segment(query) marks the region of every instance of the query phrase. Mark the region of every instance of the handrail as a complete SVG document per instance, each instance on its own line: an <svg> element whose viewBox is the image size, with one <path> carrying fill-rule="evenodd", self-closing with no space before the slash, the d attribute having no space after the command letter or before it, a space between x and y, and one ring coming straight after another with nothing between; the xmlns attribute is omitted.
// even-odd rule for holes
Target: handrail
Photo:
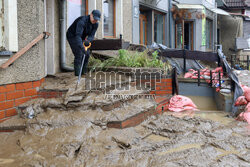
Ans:
<svg viewBox="0 0 250 167"><path fill-rule="evenodd" d="M50 34L49 32L44 32L42 33L32 41L19 51L10 58L3 64L0 67L1 68L5 69L5 68L9 67L10 63L11 64L17 59L25 53L37 43L42 39L45 38L47 39Z"/></svg>

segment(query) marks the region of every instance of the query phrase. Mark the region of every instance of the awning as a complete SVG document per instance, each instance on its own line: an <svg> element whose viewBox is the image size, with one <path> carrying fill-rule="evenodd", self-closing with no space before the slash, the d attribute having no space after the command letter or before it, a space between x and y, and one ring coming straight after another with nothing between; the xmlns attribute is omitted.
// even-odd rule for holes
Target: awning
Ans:
<svg viewBox="0 0 250 167"><path fill-rule="evenodd" d="M221 9L217 8L214 8L210 9L211 11L220 15L225 15L229 16L231 15L227 12Z"/></svg>
<svg viewBox="0 0 250 167"><path fill-rule="evenodd" d="M195 5L191 4L174 4L178 7L176 8L183 9L204 9L204 6L200 5L197 5L193 4Z"/></svg>

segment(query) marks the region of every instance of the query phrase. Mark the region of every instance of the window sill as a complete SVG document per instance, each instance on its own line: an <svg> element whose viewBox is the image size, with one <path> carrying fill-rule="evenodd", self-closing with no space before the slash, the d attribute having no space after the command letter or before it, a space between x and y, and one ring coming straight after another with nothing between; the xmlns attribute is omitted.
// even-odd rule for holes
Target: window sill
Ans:
<svg viewBox="0 0 250 167"><path fill-rule="evenodd" d="M14 54L10 51L0 51L0 55L1 57L4 56L10 56Z"/></svg>

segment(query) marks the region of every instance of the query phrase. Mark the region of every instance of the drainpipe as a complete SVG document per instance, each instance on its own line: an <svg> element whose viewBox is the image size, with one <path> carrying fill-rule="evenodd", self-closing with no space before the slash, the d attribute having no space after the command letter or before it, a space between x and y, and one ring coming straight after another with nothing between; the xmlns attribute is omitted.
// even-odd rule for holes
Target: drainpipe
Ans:
<svg viewBox="0 0 250 167"><path fill-rule="evenodd" d="M69 66L67 66L66 61L66 0L61 0L60 7L60 38L61 36L60 45L60 67L62 71L65 71L70 72L74 71L74 68Z"/></svg>
<svg viewBox="0 0 250 167"><path fill-rule="evenodd" d="M172 6L172 0L167 1L169 2L168 7L169 5L169 10L168 8L169 14L169 48L172 48L172 14L171 10Z"/></svg>

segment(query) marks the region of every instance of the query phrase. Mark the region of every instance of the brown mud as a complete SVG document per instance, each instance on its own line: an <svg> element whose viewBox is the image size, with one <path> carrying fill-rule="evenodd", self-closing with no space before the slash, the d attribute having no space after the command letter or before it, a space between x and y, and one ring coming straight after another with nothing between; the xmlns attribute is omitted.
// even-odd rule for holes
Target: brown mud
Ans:
<svg viewBox="0 0 250 167"><path fill-rule="evenodd" d="M0 133L0 167L35 166L35 167L58 166L104 166L111 167L120 166L151 167L168 166L172 167L187 166L208 166L215 167L230 166L234 167L239 166L247 167L250 166L250 132L245 122L240 122L228 117L227 113L212 110L188 111L181 113L174 113L166 112L161 115L151 116L138 126L124 129L113 129L106 126L108 121L125 120L128 116L141 112L155 105L155 103L150 99L123 100L105 99L102 93L79 90L77 94L75 91L70 92L71 88L69 83L69 88L67 93L64 98L54 99L37 99L31 102L24 104L19 112L22 118L12 118L20 120L20 124L24 124L27 128L23 131L17 131L10 133ZM34 111L35 117L32 119L27 118L27 109ZM142 93L132 89L128 93ZM71 80L73 85L75 81ZM61 84L56 86L60 88Z"/></svg>

